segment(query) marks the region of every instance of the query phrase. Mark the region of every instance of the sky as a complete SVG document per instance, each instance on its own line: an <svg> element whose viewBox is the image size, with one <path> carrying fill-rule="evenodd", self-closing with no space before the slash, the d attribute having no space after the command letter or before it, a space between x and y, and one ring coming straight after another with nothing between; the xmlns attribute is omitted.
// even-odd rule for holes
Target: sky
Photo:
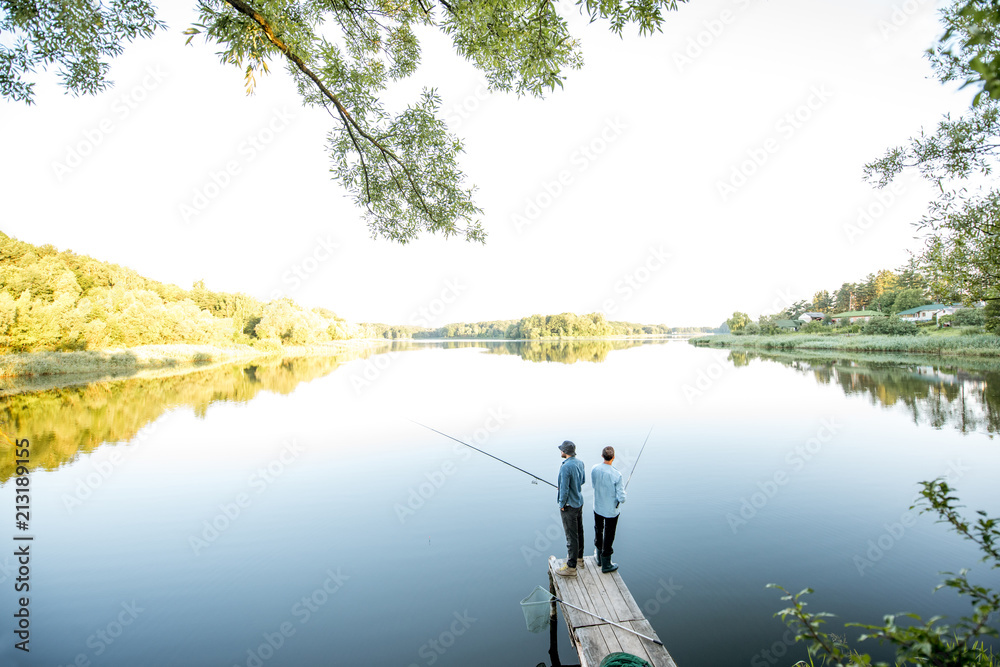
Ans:
<svg viewBox="0 0 1000 667"><path fill-rule="evenodd" d="M182 31L197 19L194 2L174 2L159 11L169 30L128 46L110 70L115 87L97 96L66 96L51 72L38 77L36 105L0 101L0 184L3 206L1 231L28 243L47 244L132 268L147 277L188 288L201 279L209 289L250 294L264 300L287 295L305 306L325 306L348 320L429 326L567 312L604 312L608 319L679 326L717 326L737 309L758 317L885 268L899 268L921 244L914 227L934 192L908 175L880 192L863 181L863 166L948 114L967 110L972 93L938 83L923 55L942 31L930 0L694 0L667 15L662 32L645 38L628 28L620 40L601 23L588 24L572 3L559 3L583 45L585 67L568 73L565 88L540 99L489 93L480 72L455 53L443 34L422 31L423 60L418 72L386 93L387 107L400 109L426 86L437 89L449 127L465 142L460 164L475 187L488 237L485 245L429 235L407 245L372 238L361 213L331 174L325 142L333 121L324 111L302 107L289 74L277 63L248 98L240 69L220 63L214 46L198 39L185 47Z"/></svg>

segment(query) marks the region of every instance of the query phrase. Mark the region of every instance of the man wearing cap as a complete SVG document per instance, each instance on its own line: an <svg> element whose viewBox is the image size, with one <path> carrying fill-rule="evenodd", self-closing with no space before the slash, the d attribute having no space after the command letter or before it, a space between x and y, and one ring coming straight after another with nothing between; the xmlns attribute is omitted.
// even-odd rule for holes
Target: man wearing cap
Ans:
<svg viewBox="0 0 1000 667"><path fill-rule="evenodd" d="M558 477L558 493L557 497L567 541L568 557L562 566L556 570L556 574L563 576L574 576L578 573L576 569L578 558L582 565L584 539L582 515L583 500L581 490L586 477L584 464L576 458L575 443L565 440L559 447L563 459Z"/></svg>
<svg viewBox="0 0 1000 667"><path fill-rule="evenodd" d="M603 573L610 573L618 569L618 565L611 562L612 548L621 506L626 497L621 473L612 465L615 457L614 447L608 446L602 450L602 462L592 467L591 480L594 487L594 505L596 560L601 566Z"/></svg>

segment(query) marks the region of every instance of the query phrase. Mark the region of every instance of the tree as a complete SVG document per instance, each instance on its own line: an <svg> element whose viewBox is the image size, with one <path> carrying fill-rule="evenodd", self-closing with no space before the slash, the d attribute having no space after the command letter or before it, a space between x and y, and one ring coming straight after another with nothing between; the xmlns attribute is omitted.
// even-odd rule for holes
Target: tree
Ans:
<svg viewBox="0 0 1000 667"><path fill-rule="evenodd" d="M897 290L899 282L898 276L893 271L882 269L874 277L873 281L874 293L876 299L887 293L891 293Z"/></svg>
<svg viewBox="0 0 1000 667"><path fill-rule="evenodd" d="M804 313L808 311L811 306L810 302L803 300L799 300L778 313L773 319L785 319L796 320Z"/></svg>
<svg viewBox="0 0 1000 667"><path fill-rule="evenodd" d="M923 274L924 270L916 257L911 256L907 263L903 266L897 269L899 289L904 289L917 288L922 290L927 287L927 282Z"/></svg>
<svg viewBox="0 0 1000 667"><path fill-rule="evenodd" d="M147 0L131 0L115 2L105 9L100 3L78 2L69 7L59 2L18 2L14 0L2 0L0 4L0 35L11 36L10 40L0 40L0 94L5 98L30 104L34 101L33 82L26 80L36 70L56 66L63 86L73 94L93 94L107 89L111 84L107 79L110 58L120 55L126 43L138 38L147 38L166 26L154 17L155 7Z"/></svg>
<svg viewBox="0 0 1000 667"><path fill-rule="evenodd" d="M726 320L726 322L731 332L736 333L734 332L742 331L751 321L751 320L748 314L742 312L736 311L731 317Z"/></svg>
<svg viewBox="0 0 1000 667"><path fill-rule="evenodd" d="M825 313L833 307L833 300L828 291L823 290L815 293L812 302L811 307L814 312L818 312Z"/></svg>
<svg viewBox="0 0 1000 667"><path fill-rule="evenodd" d="M884 293L876 299L872 306L876 310L886 313L898 312L895 309L895 301L900 292L894 291Z"/></svg>
<svg viewBox="0 0 1000 667"><path fill-rule="evenodd" d="M898 313L920 306L925 305L929 303L922 290L911 288L898 292L892 306L892 313Z"/></svg>
<svg viewBox="0 0 1000 667"><path fill-rule="evenodd" d="M941 12L946 31L937 49L931 51L930 58L938 79L945 84L953 81L980 82L990 97L978 95L972 108L958 119L945 115L933 132L922 132L903 145L889 149L883 157L864 166L866 177L878 187L884 187L905 170L915 170L941 191L916 226L924 232L925 244L921 258L930 271L931 292L938 298L949 300L955 296L970 300L1000 298L1000 190L987 186L973 186L968 182L978 176L989 176L1000 158L1000 87L995 77L1000 61L1000 9L994 1L957 2Z"/></svg>
<svg viewBox="0 0 1000 667"><path fill-rule="evenodd" d="M869 274L864 281L856 285L854 290L854 302L852 310L866 310L874 301L878 295L877 290L877 279L875 274Z"/></svg>
<svg viewBox="0 0 1000 667"><path fill-rule="evenodd" d="M991 99L1000 99L1000 62L996 50L997 30L1000 25L1000 8L994 0L969 0L963 4L958 2L952 10L954 23L949 23L941 40L941 48L932 53L955 70L953 78L965 77L965 85L980 86L980 91L974 99L974 104L979 104L984 93Z"/></svg>
<svg viewBox="0 0 1000 667"><path fill-rule="evenodd" d="M841 287L836 294L833 309L837 312L845 312L851 310L853 305L853 294L854 286L848 283L843 283Z"/></svg>
<svg viewBox="0 0 1000 667"><path fill-rule="evenodd" d="M186 31L189 43L197 34L218 46L221 60L243 70L248 94L254 91L257 75L268 72L272 60L283 60L297 84L305 105L325 110L334 121L328 139L333 173L364 211L372 235L406 243L426 232L484 242L485 236L473 198L474 190L457 164L462 142L449 132L439 113L440 99L433 89L424 89L404 111L390 114L380 100L389 85L413 75L420 62L419 29L432 26L450 37L457 53L482 70L491 90L539 97L564 85L565 71L582 67L581 41L573 37L556 3L527 0L356 0L198 0L198 22ZM126 41L148 37L163 26L148 0L118 0L106 8L89 0L73 2L73 11L63 11L63 3L30 3L0 0L0 94L9 99L33 102L32 73L50 65L58 67L67 90L76 94L97 92L107 87L108 59L120 54ZM593 21L606 21L611 31L620 36L627 25L635 25L642 36L660 30L664 11L677 9L677 0L575 0L575 5Z"/></svg>

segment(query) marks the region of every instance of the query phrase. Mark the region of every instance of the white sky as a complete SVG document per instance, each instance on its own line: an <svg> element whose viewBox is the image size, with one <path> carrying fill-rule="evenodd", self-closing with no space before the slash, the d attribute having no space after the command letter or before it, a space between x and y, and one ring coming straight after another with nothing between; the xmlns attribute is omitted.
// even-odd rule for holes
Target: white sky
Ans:
<svg viewBox="0 0 1000 667"><path fill-rule="evenodd" d="M111 70L117 87L97 97L72 98L45 76L33 107L0 101L2 231L30 243L47 244L131 267L143 275L187 288L201 278L209 289L244 292L266 300L278 291L308 306L325 306L352 321L439 324L604 309L609 318L681 326L716 326L735 310L764 314L883 268L898 268L920 244L910 223L919 218L932 194L921 182L904 181L882 212L875 191L862 181L862 166L949 112L962 113L972 95L939 85L922 55L941 32L931 0L695 0L668 16L663 33L643 39L628 31L623 40L569 12L584 43L585 69L569 73L565 89L542 100L487 94L475 69L452 53L445 37L425 34L423 66L389 98L400 105L426 85L438 88L453 129L466 141L462 164L477 190L489 236L485 246L430 237L406 246L371 239L363 218L330 175L324 137L333 121L321 110L302 109L288 73L277 64L252 98L244 94L242 71L219 63L213 46L197 40L186 48L181 31L196 19L193 2L177 2L161 12L170 30L127 48ZM763 164L724 198L719 189L752 154ZM876 214L865 230L855 226L861 206ZM211 183L229 164L236 172L221 189ZM706 46L688 62L678 61L698 38ZM564 184L554 198L545 191L562 174ZM310 272L303 281L290 280L294 268ZM184 220L182 206L204 208ZM515 216L535 215L528 225L518 225ZM194 201L197 192L213 195L207 203Z"/></svg>

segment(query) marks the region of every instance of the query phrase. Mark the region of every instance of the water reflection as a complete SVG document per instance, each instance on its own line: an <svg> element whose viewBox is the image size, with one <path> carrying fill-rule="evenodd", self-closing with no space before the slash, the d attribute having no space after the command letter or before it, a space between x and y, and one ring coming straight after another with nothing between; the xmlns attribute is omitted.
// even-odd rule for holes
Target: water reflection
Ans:
<svg viewBox="0 0 1000 667"><path fill-rule="evenodd" d="M506 341L489 348L489 352L495 354L511 354L520 356L524 360L534 362L554 362L570 364L580 361L589 362L603 362L611 351L622 350L646 344L656 344L651 341L628 339L614 340L561 340L549 342L535 341Z"/></svg>
<svg viewBox="0 0 1000 667"><path fill-rule="evenodd" d="M251 364L242 363L164 377L140 377L22 393L0 398L0 424L13 433L31 432L32 468L55 469L82 454L91 452L105 442L126 442L133 439L140 430L157 420L164 412L179 406L192 407L196 415L203 418L209 406L217 401L248 402L264 390L288 395L300 384L329 374L344 362L373 355L372 349L355 349L331 356L258 360ZM10 443L0 440L0 485L13 476L15 461Z"/></svg>
<svg viewBox="0 0 1000 667"><path fill-rule="evenodd" d="M939 357L887 355L830 356L820 355L788 355L747 351L732 351L728 359L737 367L745 366L754 359L771 361L811 376L820 384L839 386L846 395L866 396L872 404L889 408L900 406L909 411L914 423L940 428L950 425L962 433L981 432L992 434L1000 431L1000 362L981 360L943 360Z"/></svg>
<svg viewBox="0 0 1000 667"><path fill-rule="evenodd" d="M0 398L0 422L13 433L32 430L32 466L52 470L108 442L128 442L167 411L178 406L190 406L200 418L215 401L248 402L264 390L288 395L299 384L331 373L344 362L373 355L374 349L353 349L336 356L270 360L221 366L174 376L133 378L21 393ZM754 360L768 360L813 377L819 384L838 385L845 394L867 396L872 404L887 407L902 406L911 413L914 423L940 428L951 425L961 432L1000 433L1000 362L979 360L943 361L939 358L887 355L830 356L731 350L727 359L736 367L744 367ZM506 341L394 341L389 349L397 352L428 348L482 348L487 354L514 355L533 363L603 362L612 351L666 342L640 339L608 340ZM0 442L0 484L13 477L15 459L9 442Z"/></svg>
<svg viewBox="0 0 1000 667"><path fill-rule="evenodd" d="M436 347L448 349L477 347L486 349L487 353L502 355L514 355L531 362L553 362L571 364L579 361L590 362L604 362L611 351L623 350L643 345L666 343L663 339L556 339L547 341L440 340L428 341ZM417 343L405 341L394 343L393 350L405 350L426 347L426 343Z"/></svg>
<svg viewBox="0 0 1000 667"><path fill-rule="evenodd" d="M141 429L154 422L167 410L180 406L190 406L200 418L212 403L219 401L248 402L264 390L288 395L299 384L331 373L344 362L391 350L397 352L427 348L429 344L395 340L390 346L379 348L351 348L332 356L257 360L253 364L241 363L163 377L133 377L51 389L13 393L0 399L0 423L13 433L32 431L32 468L55 469L106 442L126 442L132 440ZM644 344L641 340L581 340L548 342L482 341L445 341L432 343L433 347L456 348L480 347L493 354L513 354L532 362L553 361L563 363L604 361L609 352ZM15 467L11 443L0 441L0 485L12 477Z"/></svg>

